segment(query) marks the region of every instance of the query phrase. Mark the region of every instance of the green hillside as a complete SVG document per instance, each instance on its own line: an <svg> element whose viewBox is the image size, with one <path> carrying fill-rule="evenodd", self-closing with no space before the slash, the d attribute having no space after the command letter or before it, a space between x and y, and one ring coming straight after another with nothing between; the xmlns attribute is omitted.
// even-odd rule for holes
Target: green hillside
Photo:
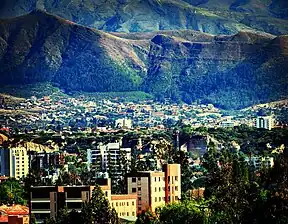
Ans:
<svg viewBox="0 0 288 224"><path fill-rule="evenodd" d="M288 36L276 37L265 33L253 32L240 32L235 35L226 35L215 36L191 30L154 32L150 33L107 33L74 24L68 21L40 11L35 11L28 15L13 19L0 21L0 65L1 85L30 84L51 82L68 92L80 91L87 92L119 92L144 91L152 94L159 100L169 97L176 101L183 100L187 102L201 101L215 104L226 109L247 107L252 104L277 100L287 97L288 51Z"/></svg>
<svg viewBox="0 0 288 224"><path fill-rule="evenodd" d="M283 0L246 0L124 0L109 0L105 1L95 0L71 0L73 1L61 0L54 1L46 0L2 0L0 3L0 18L4 18L17 16L25 14L35 9L41 9L51 13L83 25L107 31L128 32L145 32L149 31L189 29L214 34L234 34L241 30L254 29L263 31L277 35L288 33L287 8L287 3Z"/></svg>

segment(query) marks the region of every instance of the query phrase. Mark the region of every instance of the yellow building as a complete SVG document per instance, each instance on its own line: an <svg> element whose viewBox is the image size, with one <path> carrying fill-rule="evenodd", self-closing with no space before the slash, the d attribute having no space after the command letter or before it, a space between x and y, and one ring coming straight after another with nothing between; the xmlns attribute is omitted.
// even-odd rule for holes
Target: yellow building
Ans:
<svg viewBox="0 0 288 224"><path fill-rule="evenodd" d="M154 213L156 208L164 205L171 202L177 202L181 197L181 169L180 164L168 164L163 166L163 172L155 171L148 171L133 173L131 173L127 179L128 194L137 193L137 212L138 214L149 209Z"/></svg>
<svg viewBox="0 0 288 224"><path fill-rule="evenodd" d="M11 177L13 177L17 179L20 179L24 177L28 174L29 170L29 154L28 156L29 151L38 153L43 152L48 152L46 153L53 152L59 150L59 148L53 146L50 148L46 146L41 145L30 142L27 142L22 145L12 148L5 149L1 148L0 149L1 166L0 167L0 175Z"/></svg>
<svg viewBox="0 0 288 224"><path fill-rule="evenodd" d="M22 147L15 147L17 148L7 149L2 149L0 150L1 160L1 167L0 174L3 175L16 178L17 179L24 177L28 174L29 166L29 160L26 148Z"/></svg>
<svg viewBox="0 0 288 224"><path fill-rule="evenodd" d="M126 195L112 195L110 201L111 206L115 209L117 213L119 218L126 219L126 218L129 219L129 217L136 217L136 205L137 195L135 194L128 194Z"/></svg>

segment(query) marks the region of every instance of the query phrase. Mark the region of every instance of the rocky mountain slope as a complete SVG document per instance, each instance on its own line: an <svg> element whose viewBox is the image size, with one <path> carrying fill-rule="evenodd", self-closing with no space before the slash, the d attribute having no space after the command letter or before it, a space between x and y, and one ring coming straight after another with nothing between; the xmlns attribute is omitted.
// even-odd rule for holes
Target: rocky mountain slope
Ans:
<svg viewBox="0 0 288 224"><path fill-rule="evenodd" d="M60 85L62 89L70 90L98 92L143 90L154 94L159 100L169 96L176 101L181 99L187 102L198 100L214 103L219 106L226 108L240 108L253 104L287 97L288 63L288 36L282 36L276 37L268 34L256 32L240 32L235 35L220 35L216 36L189 30L183 31L163 31L148 33L107 33L75 24L71 22L40 11L34 11L28 15L12 19L0 21L0 69L1 85L14 84L22 84L42 82L50 82Z"/></svg>
<svg viewBox="0 0 288 224"><path fill-rule="evenodd" d="M186 0L108 0L104 1L100 0L71 0L73 1L59 0L52 1L50 0L0 0L0 18L4 18L17 16L25 14L35 9L41 9L53 14L57 15L80 24L106 31L129 32L142 32L163 30L188 29L200 31L212 34L234 34L241 30L254 29L263 31L277 35L288 33L288 25L287 14L288 6L286 0Z"/></svg>

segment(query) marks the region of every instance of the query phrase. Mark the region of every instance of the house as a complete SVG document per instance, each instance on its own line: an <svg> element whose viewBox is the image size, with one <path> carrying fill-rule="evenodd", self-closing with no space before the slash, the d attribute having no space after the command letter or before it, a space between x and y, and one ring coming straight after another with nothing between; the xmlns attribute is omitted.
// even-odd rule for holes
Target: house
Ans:
<svg viewBox="0 0 288 224"><path fill-rule="evenodd" d="M3 223L8 224L29 224L29 208L25 206L19 205L13 205L9 206L7 205L3 205L1 206L0 207L0 223L3 224Z"/></svg>

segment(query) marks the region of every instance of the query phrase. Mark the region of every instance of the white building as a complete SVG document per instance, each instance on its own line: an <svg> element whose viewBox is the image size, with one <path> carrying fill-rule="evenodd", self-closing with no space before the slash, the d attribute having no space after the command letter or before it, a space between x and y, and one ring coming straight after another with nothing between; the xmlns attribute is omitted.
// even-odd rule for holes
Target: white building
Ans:
<svg viewBox="0 0 288 224"><path fill-rule="evenodd" d="M223 121L220 123L220 127L225 128L233 128L235 126L235 122L233 121Z"/></svg>
<svg viewBox="0 0 288 224"><path fill-rule="evenodd" d="M109 170L109 166L111 166L116 169L114 170L120 169L121 157L122 156L128 160L129 161L131 161L131 148L121 148L121 143L119 142L115 142L117 143L111 143L105 144L101 143L95 148L97 149L92 149L89 155L91 158L92 167L97 170L101 170L102 172L106 172Z"/></svg>
<svg viewBox="0 0 288 224"><path fill-rule="evenodd" d="M274 166L274 158L272 157L265 157L257 156L254 156L250 157L246 157L245 160L249 165L255 167L256 170L258 170L262 168L263 167L265 167L270 168Z"/></svg>
<svg viewBox="0 0 288 224"><path fill-rule="evenodd" d="M122 118L124 119L117 119L115 123L115 126L119 128L126 128L131 129L132 127L132 125L133 123L131 119Z"/></svg>
<svg viewBox="0 0 288 224"><path fill-rule="evenodd" d="M259 128L271 130L274 126L274 118L271 116L260 116L256 118L256 128Z"/></svg>

